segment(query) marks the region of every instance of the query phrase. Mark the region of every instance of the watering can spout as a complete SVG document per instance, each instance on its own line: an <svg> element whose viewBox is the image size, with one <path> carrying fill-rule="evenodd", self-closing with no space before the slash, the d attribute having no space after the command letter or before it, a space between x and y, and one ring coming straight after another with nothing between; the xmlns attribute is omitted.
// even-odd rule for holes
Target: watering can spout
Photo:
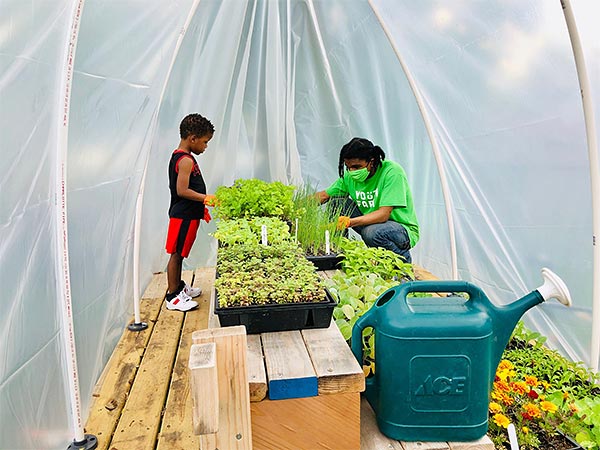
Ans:
<svg viewBox="0 0 600 450"><path fill-rule="evenodd" d="M500 307L496 307L498 316L503 320L498 321L496 348L496 355L495 362L498 363L509 340L513 330L523 314L533 307L551 298L555 298L561 303L566 306L571 306L571 297L565 282L547 267L541 270L544 283L535 290L518 300L508 305Z"/></svg>

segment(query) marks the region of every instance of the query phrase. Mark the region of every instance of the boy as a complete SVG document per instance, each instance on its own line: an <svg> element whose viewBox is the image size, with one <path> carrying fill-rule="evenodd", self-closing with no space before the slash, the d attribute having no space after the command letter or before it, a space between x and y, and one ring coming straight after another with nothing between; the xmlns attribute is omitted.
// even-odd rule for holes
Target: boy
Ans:
<svg viewBox="0 0 600 450"><path fill-rule="evenodd" d="M211 218L205 205L213 206L214 195L206 194L206 186L196 160L192 154L199 155L203 153L214 133L214 128L211 122L199 114L190 114L182 120L180 127L180 142L178 148L174 150L169 163L169 185L171 196L169 215L170 219L166 244L166 250L170 257L167 267L168 289L165 300L169 310L189 311L199 305L191 298L199 296L202 292L200 288L192 288L181 279L182 266L183 258L188 256L195 239L201 218L208 222Z"/></svg>

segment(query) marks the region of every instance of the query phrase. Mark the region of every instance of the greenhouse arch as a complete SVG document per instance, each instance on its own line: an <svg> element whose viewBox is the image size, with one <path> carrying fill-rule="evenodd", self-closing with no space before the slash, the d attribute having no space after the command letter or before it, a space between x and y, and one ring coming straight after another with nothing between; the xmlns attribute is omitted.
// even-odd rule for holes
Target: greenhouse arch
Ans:
<svg viewBox="0 0 600 450"><path fill-rule="evenodd" d="M244 177L324 188L336 178L339 147L356 135L370 139L407 170L422 231L412 259L441 278L467 280L480 287L496 304L508 304L542 284L540 269L547 266L567 283L574 303L568 311L555 302L546 303L526 314L525 324L548 337L548 345L598 371L600 344L600 286L598 154L600 87L600 36L595 23L600 8L594 0L458 2L391 0L183 0L178 2L78 0L34 1L7 0L0 6L0 115L2 126L0 271L6 298L0 325L0 448L58 449L81 434L94 386L134 310L134 301L156 272L163 271L168 257L164 251L168 195L166 172L169 156L177 142L179 121L189 112L198 112L209 118L217 129L201 164L210 191ZM186 263L188 268L214 265L216 248L213 223L202 226L198 243Z"/></svg>

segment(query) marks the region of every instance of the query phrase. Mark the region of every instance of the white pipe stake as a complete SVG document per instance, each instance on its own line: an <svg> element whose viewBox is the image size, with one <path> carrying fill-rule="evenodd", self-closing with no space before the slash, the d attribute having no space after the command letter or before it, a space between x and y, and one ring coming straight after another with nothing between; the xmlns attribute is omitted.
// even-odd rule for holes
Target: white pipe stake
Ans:
<svg viewBox="0 0 600 450"><path fill-rule="evenodd" d="M519 450L519 446L515 428L514 424L510 423L508 426L508 430L507 428L510 444L510 446L511 450Z"/></svg>
<svg viewBox="0 0 600 450"><path fill-rule="evenodd" d="M298 230L299 220L297 217L295 220L295 243L298 243Z"/></svg>
<svg viewBox="0 0 600 450"><path fill-rule="evenodd" d="M267 234L267 227L266 225L262 225L261 228L261 241L262 245L268 245Z"/></svg>
<svg viewBox="0 0 600 450"><path fill-rule="evenodd" d="M330 250L330 237L329 230L325 230L325 254L328 255L331 253Z"/></svg>

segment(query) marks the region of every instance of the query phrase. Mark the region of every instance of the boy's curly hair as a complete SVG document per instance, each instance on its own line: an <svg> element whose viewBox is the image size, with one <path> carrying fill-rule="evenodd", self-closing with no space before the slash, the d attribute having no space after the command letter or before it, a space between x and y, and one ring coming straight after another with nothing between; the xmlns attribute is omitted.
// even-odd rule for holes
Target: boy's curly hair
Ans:
<svg viewBox="0 0 600 450"><path fill-rule="evenodd" d="M206 135L210 135L214 134L214 127L210 121L201 115L196 113L194 113L186 116L182 121L180 125L180 137L185 140L188 136L193 135L197 137L201 137Z"/></svg>

